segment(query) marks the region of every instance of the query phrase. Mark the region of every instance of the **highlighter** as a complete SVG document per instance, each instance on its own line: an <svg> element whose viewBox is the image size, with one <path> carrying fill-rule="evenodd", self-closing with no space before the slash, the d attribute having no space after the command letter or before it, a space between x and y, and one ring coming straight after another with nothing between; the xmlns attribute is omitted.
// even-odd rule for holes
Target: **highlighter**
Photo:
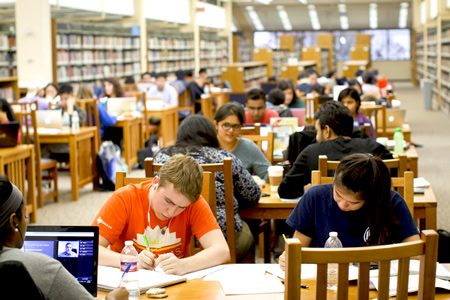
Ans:
<svg viewBox="0 0 450 300"><path fill-rule="evenodd" d="M143 238L145 242L147 250L150 251L149 246L149 245L146 235L143 235Z"/></svg>

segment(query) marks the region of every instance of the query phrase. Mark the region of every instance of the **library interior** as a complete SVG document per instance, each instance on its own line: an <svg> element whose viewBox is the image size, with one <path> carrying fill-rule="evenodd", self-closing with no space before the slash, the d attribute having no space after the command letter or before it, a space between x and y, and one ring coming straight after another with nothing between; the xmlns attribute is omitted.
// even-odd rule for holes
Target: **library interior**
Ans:
<svg viewBox="0 0 450 300"><path fill-rule="evenodd" d="M325 299L332 296L341 299L386 299L395 295L409 299L450 299L450 49L450 0L31 0L0 0L0 195L0 286L15 298L29 285L32 299L140 299L169 297L175 299L300 299ZM5 277L24 276L21 285ZM55 274L62 265L61 276Z"/></svg>

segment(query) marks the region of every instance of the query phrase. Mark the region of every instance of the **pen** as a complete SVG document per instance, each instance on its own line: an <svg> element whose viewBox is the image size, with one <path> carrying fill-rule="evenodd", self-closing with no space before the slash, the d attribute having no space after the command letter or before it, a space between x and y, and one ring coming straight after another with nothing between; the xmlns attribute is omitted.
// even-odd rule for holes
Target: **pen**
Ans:
<svg viewBox="0 0 450 300"><path fill-rule="evenodd" d="M119 286L119 288L122 284L123 279L126 274L126 272L127 274L131 266L131 263L129 263L122 276L120 281Z"/></svg>
<svg viewBox="0 0 450 300"><path fill-rule="evenodd" d="M146 246L147 250L150 251L149 246L149 244L146 236L144 233L143 238L144 239Z"/></svg>
<svg viewBox="0 0 450 300"><path fill-rule="evenodd" d="M309 287L309 286L302 284L301 283L301 288L308 289ZM283 280L281 280L282 284L283 284L286 282Z"/></svg>
<svg viewBox="0 0 450 300"><path fill-rule="evenodd" d="M282 236L283 236L284 240L285 241L286 241L286 237L284 233Z"/></svg>

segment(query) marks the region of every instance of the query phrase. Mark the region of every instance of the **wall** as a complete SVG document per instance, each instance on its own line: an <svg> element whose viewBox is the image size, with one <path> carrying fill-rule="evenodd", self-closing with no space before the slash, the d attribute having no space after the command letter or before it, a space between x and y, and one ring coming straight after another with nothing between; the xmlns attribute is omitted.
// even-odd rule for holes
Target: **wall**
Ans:
<svg viewBox="0 0 450 300"><path fill-rule="evenodd" d="M379 72L379 74L384 76L390 80L412 80L412 61L372 61L372 67L377 68ZM343 62L337 62L337 70L338 74L342 75L342 68Z"/></svg>

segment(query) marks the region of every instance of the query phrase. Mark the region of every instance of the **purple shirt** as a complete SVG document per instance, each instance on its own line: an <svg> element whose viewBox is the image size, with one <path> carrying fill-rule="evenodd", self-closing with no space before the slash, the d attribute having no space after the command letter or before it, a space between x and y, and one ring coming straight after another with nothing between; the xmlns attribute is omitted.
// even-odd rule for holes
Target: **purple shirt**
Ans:
<svg viewBox="0 0 450 300"><path fill-rule="evenodd" d="M356 113L356 119L354 120L357 120L359 124L360 125L364 126L365 123L369 123L370 125L370 139L375 140L375 135L374 128L371 122L368 118L364 116L359 113Z"/></svg>

